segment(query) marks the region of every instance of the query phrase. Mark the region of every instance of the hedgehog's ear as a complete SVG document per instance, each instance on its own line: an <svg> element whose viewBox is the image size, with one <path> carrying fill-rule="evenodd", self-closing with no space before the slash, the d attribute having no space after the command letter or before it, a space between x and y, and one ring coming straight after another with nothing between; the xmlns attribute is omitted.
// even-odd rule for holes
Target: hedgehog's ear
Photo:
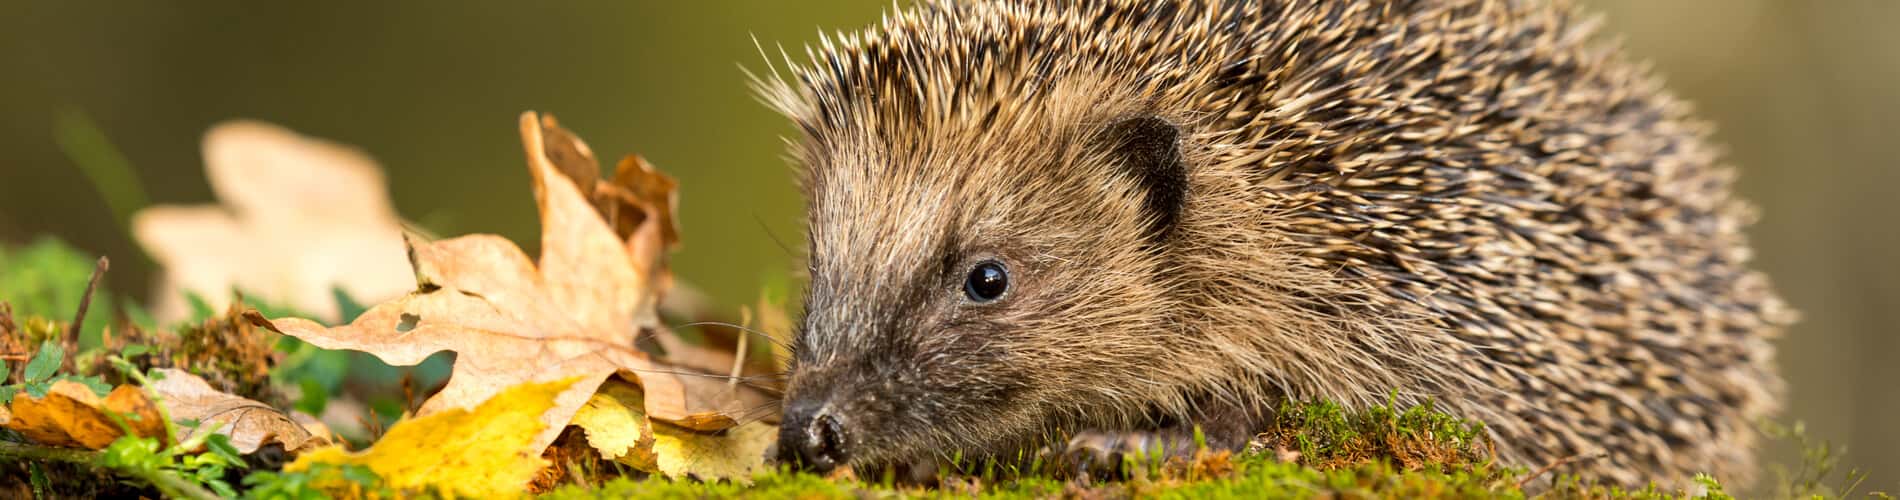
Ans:
<svg viewBox="0 0 1900 500"><path fill-rule="evenodd" d="M1112 123L1102 132L1101 140L1110 147L1113 155L1138 183L1146 195L1144 208L1149 214L1151 222L1147 236L1156 243L1163 243L1177 223L1184 205L1187 187L1187 174L1180 147L1180 128L1166 120L1152 115L1142 115L1120 119Z"/></svg>

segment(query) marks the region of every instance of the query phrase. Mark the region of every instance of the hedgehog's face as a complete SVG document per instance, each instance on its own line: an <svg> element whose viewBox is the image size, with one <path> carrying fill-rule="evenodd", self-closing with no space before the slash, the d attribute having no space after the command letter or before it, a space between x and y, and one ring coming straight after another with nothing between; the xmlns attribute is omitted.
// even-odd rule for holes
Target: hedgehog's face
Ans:
<svg viewBox="0 0 1900 500"><path fill-rule="evenodd" d="M1170 279L1161 247L1179 204L1182 179L1173 124L1153 117L1047 125L1037 143L977 130L953 137L868 141L823 152L809 184L811 260L805 317L794 344L780 445L782 454L823 470L842 464L876 465L951 454L974 456L1039 444L1037 439L1081 426L1132 418L1157 380L1153 363L1169 349L1167 336L1146 334L1165 327ZM1150 185L1158 172L1175 192L1159 198Z"/></svg>

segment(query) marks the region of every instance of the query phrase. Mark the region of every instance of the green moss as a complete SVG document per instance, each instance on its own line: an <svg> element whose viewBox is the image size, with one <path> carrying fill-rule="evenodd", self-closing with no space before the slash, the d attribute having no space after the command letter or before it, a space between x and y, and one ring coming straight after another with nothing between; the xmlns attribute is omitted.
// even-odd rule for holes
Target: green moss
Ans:
<svg viewBox="0 0 1900 500"><path fill-rule="evenodd" d="M695 498L718 497L785 498L988 498L1003 499L1063 497L1248 498L1525 498L1518 486L1526 472L1492 465L1493 448L1481 426L1438 412L1428 404L1399 411L1385 405L1356 412L1325 402L1284 404L1277 421L1251 450L1237 455L1221 452L1201 452L1192 460L1137 464L1132 477L1121 481L1089 483L1067 479L1032 466L1023 474L1002 473L993 468L973 475L946 475L929 487L830 479L782 470L758 476L752 485L621 477L596 486L568 485L544 496L551 498ZM1685 498L1689 495L1653 488L1629 491L1587 484L1567 478L1557 480L1545 498ZM1697 478L1708 493L1704 498L1729 498L1712 478Z"/></svg>
<svg viewBox="0 0 1900 500"><path fill-rule="evenodd" d="M1324 469L1362 464L1374 461L1389 461L1403 468L1417 468L1429 465L1445 467L1468 467L1489 462L1496 453L1481 424L1464 420L1435 410L1431 402L1402 410L1395 409L1395 405L1376 405L1363 411L1352 412L1333 402L1312 402L1288 402L1281 405L1273 424L1260 438L1260 446L1300 452L1300 462Z"/></svg>
<svg viewBox="0 0 1900 500"><path fill-rule="evenodd" d="M1139 492L1165 498L1250 498L1255 497L1302 498L1337 495L1392 498L1448 497L1457 498L1486 497L1519 498L1523 495L1513 487L1508 475L1487 469L1459 470L1442 470L1434 467L1415 471L1405 471L1380 461L1354 467L1322 470L1293 463L1282 463L1257 458L1244 461L1241 471L1231 478L1186 483L1157 491Z"/></svg>
<svg viewBox="0 0 1900 500"><path fill-rule="evenodd" d="M707 483L692 481L673 481L657 478L640 479L618 478L592 489L575 486L563 487L542 497L551 499L634 498L667 499L675 498L742 497L818 499L827 498L854 498L861 492L869 492L874 490L862 490L854 483L833 481L811 474L780 472L757 476L751 486L732 483ZM884 490L887 494L898 495L896 490Z"/></svg>
<svg viewBox="0 0 1900 500"><path fill-rule="evenodd" d="M895 498L1044 498L1053 496L1191 498L1306 498L1329 495L1394 498L1457 497L1522 498L1507 476L1488 470L1442 471L1434 468L1408 472L1378 461L1354 468L1322 470L1296 464L1276 462L1262 453L1235 460L1231 472L1218 477L1197 480L1169 477L1112 482L1089 485L1046 477L1026 477L986 483L971 477L945 477L937 487L898 487L849 481L834 481L803 473L778 472L757 476L753 485L648 479L617 478L593 489L576 486L563 487L543 497L559 499L610 498L705 498L709 497L822 498L886 497Z"/></svg>

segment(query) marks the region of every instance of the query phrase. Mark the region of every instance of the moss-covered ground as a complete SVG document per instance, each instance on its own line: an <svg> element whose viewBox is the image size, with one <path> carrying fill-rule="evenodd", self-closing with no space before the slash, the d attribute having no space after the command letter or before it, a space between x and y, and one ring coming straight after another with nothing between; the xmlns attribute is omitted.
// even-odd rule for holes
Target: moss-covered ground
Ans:
<svg viewBox="0 0 1900 500"><path fill-rule="evenodd" d="M1039 465L971 467L964 472L945 471L929 484L899 484L892 480L863 481L782 470L758 476L749 484L618 478L596 485L567 484L543 496L556 499L753 497L758 498L1130 498L1523 498L1530 494L1561 498L1730 498L1713 478L1698 478L1696 491L1666 491L1655 488L1631 491L1589 485L1567 478L1539 478L1531 471L1500 467L1490 461L1494 448L1480 427L1424 406L1403 409L1381 406L1355 412L1324 402L1283 404L1278 425L1262 434L1249 449L1238 453L1201 451L1191 459L1130 461L1128 478L1110 481L1065 479L1066 475ZM1536 483L1528 493L1522 486Z"/></svg>

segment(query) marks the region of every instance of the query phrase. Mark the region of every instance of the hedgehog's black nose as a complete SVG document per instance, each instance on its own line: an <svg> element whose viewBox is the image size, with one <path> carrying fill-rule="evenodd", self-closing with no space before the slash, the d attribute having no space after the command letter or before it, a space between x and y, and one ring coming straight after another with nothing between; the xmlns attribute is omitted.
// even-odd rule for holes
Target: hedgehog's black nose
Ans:
<svg viewBox="0 0 1900 500"><path fill-rule="evenodd" d="M845 446L846 436L846 421L828 406L813 400L791 404L784 415L779 444L781 461L801 463L803 467L820 472L827 472L847 462L848 458Z"/></svg>

